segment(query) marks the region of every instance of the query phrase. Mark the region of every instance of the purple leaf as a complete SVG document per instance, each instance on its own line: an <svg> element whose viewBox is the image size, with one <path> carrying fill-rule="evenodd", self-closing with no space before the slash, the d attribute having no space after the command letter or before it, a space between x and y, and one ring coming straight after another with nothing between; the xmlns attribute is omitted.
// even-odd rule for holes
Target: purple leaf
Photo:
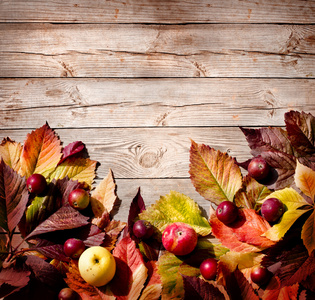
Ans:
<svg viewBox="0 0 315 300"><path fill-rule="evenodd" d="M134 220L138 217L139 213L140 213L145 210L145 204L142 197L140 193L140 188L139 188L137 193L133 200L132 200L129 211L128 220L128 230L131 236L134 238L134 236L132 232L132 228L134 223Z"/></svg>
<svg viewBox="0 0 315 300"><path fill-rule="evenodd" d="M1 160L0 167L0 226L7 231L12 232L17 225L20 221L23 215L29 198L28 193L26 189L26 182L24 177L22 177L11 168L5 164L3 160Z"/></svg>
<svg viewBox="0 0 315 300"><path fill-rule="evenodd" d="M88 236L84 238L83 236L82 239L87 247L96 246L101 245L103 242L105 238L106 233L98 228L96 225L91 224L89 227L87 225L86 227L89 228Z"/></svg>
<svg viewBox="0 0 315 300"><path fill-rule="evenodd" d="M61 230L71 229L80 227L88 224L88 217L83 216L81 213L70 206L63 206L56 212L38 226L28 235L26 239L41 234Z"/></svg>
<svg viewBox="0 0 315 300"><path fill-rule="evenodd" d="M215 300L224 300L225 296L223 295L219 289L209 282L207 282L201 279L200 278L187 276L182 274L185 292L185 299L204 300L202 299Z"/></svg>
<svg viewBox="0 0 315 300"><path fill-rule="evenodd" d="M0 271L0 297L5 297L15 292L19 291L19 290L27 285L30 279L29 277L31 273L30 271L22 270L18 270L11 268L5 268Z"/></svg>
<svg viewBox="0 0 315 300"><path fill-rule="evenodd" d="M80 156L86 154L86 148L84 143L80 141L75 141L64 147L63 151L62 152L62 157L59 162L58 165L60 164L68 158L72 156L80 154Z"/></svg>

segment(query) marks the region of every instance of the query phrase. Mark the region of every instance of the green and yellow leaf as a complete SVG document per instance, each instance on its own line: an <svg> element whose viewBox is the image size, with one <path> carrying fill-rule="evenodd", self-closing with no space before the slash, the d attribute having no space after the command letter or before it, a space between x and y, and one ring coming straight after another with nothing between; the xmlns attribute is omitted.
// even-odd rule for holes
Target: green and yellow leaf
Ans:
<svg viewBox="0 0 315 300"><path fill-rule="evenodd" d="M211 228L209 223L206 218L202 216L201 211L197 203L187 196L175 191L171 191L168 195L159 197L161 198L153 204L148 208L139 214L139 218L150 222L154 226L162 232L165 228L168 225L175 222L183 222L188 224L194 228L198 234L204 236L210 234Z"/></svg>
<svg viewBox="0 0 315 300"><path fill-rule="evenodd" d="M298 209L309 204L299 193L292 188L284 188L286 189L279 190L272 193L265 199L262 202L270 198L278 198L285 205L286 209L282 217L278 223L272 226L269 230L265 232L264 236L268 238L273 241L279 241L285 234L299 217L309 210L310 207L305 209Z"/></svg>

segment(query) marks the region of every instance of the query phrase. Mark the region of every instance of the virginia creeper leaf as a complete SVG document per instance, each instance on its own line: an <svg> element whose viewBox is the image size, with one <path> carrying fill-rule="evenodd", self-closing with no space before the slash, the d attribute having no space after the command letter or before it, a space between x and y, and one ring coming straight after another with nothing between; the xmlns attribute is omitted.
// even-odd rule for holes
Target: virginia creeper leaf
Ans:
<svg viewBox="0 0 315 300"><path fill-rule="evenodd" d="M7 165L17 172L20 170L20 157L22 150L22 146L21 144L11 140L11 139L7 137L8 138L3 139L2 143L0 145L0 158L2 158Z"/></svg>
<svg viewBox="0 0 315 300"><path fill-rule="evenodd" d="M53 214L47 219L38 226L28 235L26 239L41 234L55 231L60 230L71 229L83 226L87 224L89 218L84 216L79 212L70 206L63 206Z"/></svg>
<svg viewBox="0 0 315 300"><path fill-rule="evenodd" d="M284 188L286 189L279 190L272 193L265 199L260 202L263 202L269 198L277 198L286 206L286 210L278 223L274 225L267 231L263 235L273 241L279 241L285 234L299 217L309 210L299 209L303 206L308 205L308 202L297 192L292 188Z"/></svg>
<svg viewBox="0 0 315 300"><path fill-rule="evenodd" d="M267 238L262 236L270 227L269 223L266 221L252 209L244 209L239 211L239 215L238 218L232 225L228 226L219 221L214 210L210 211L210 223L212 227L212 232L215 237L219 239L222 244L227 247L231 250L238 252L258 252L265 248L268 248L275 243Z"/></svg>
<svg viewBox="0 0 315 300"><path fill-rule="evenodd" d="M28 134L25 142L24 143L20 159L21 167L21 174L27 178L34 173L38 173L42 175L47 178L57 165L60 159L61 155L61 143L55 132L51 129L47 123L45 125L35 130Z"/></svg>
<svg viewBox="0 0 315 300"><path fill-rule="evenodd" d="M208 235L211 231L211 229L208 221L201 215L201 211L197 203L187 196L175 191L171 191L168 195L159 197L161 198L153 204L144 211L139 214L139 218L150 222L154 226L162 232L168 224L175 222L183 222L188 224L194 228L198 234L203 236Z"/></svg>
<svg viewBox="0 0 315 300"><path fill-rule="evenodd" d="M89 159L90 158L79 158L71 157L66 160L57 166L50 176L50 180L54 179L62 179L66 177L66 176L70 179L74 180L78 180L80 182L84 182L88 185L91 186L95 177L95 173L97 162Z"/></svg>
<svg viewBox="0 0 315 300"><path fill-rule="evenodd" d="M116 185L114 180L113 175L111 170L110 169L107 175L98 185L95 190L92 191L91 196L91 205L93 213L96 219L97 218L101 218L104 212L106 211L109 213L111 213L118 198L116 192Z"/></svg>
<svg viewBox="0 0 315 300"><path fill-rule="evenodd" d="M17 225L21 219L24 213L25 208L28 201L28 193L26 187L26 182L24 177L22 177L10 167L1 160L0 165L0 225L4 230L12 232Z"/></svg>
<svg viewBox="0 0 315 300"><path fill-rule="evenodd" d="M314 201L315 201L315 173L312 169L305 166L298 162L297 161L297 166L295 171L295 175L294 177L296 185L303 193L309 197Z"/></svg>
<svg viewBox="0 0 315 300"><path fill-rule="evenodd" d="M127 235L118 243L113 252L116 262L116 272L114 277L109 284L111 290L117 299L138 299L146 281L147 277L147 270L142 256L134 241Z"/></svg>
<svg viewBox="0 0 315 300"><path fill-rule="evenodd" d="M240 169L236 163L235 160L229 157L227 153L223 153L203 144L198 144L192 141L190 151L190 168L189 172L191 180L197 192L206 199L218 205L220 203L225 200L233 201L235 194L242 186L242 177Z"/></svg>
<svg viewBox="0 0 315 300"><path fill-rule="evenodd" d="M214 286L211 282L207 282L199 278L195 277L188 276L182 275L184 283L185 297L186 300L192 299L199 300L197 299L204 300L202 299L215 300L223 300L227 299L225 297L218 288Z"/></svg>

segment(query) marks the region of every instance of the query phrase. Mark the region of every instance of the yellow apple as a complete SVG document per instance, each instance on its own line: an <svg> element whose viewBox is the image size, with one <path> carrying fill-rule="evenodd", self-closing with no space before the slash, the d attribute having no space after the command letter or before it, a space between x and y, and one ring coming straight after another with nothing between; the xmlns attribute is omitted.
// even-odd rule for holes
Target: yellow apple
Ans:
<svg viewBox="0 0 315 300"><path fill-rule="evenodd" d="M81 277L88 283L94 286L102 286L108 283L114 277L116 269L116 264L115 259L111 253L105 248L100 246L93 246L86 249L81 255L78 262L78 266Z"/></svg>

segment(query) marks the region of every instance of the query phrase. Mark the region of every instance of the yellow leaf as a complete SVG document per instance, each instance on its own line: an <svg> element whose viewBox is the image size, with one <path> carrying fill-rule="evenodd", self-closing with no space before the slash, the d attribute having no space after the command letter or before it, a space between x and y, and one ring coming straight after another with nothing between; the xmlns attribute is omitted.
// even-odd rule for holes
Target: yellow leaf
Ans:
<svg viewBox="0 0 315 300"><path fill-rule="evenodd" d="M315 249L315 215L314 211L313 211L310 217L307 219L302 228L302 232L301 234L303 241L304 244L308 251L308 252L310 256L311 252Z"/></svg>
<svg viewBox="0 0 315 300"><path fill-rule="evenodd" d="M61 143L59 139L56 135L54 131L50 128L48 124L45 125L28 134L22 150L20 161L21 165L21 175L27 177L34 173L39 173L47 178L51 172L55 169L62 155L61 150Z"/></svg>
<svg viewBox="0 0 315 300"><path fill-rule="evenodd" d="M96 218L101 217L106 210L109 214L111 212L117 200L116 189L116 185L114 180L113 175L111 170L109 170L108 174L98 185L91 195L91 204L94 215Z"/></svg>
<svg viewBox="0 0 315 300"><path fill-rule="evenodd" d="M294 179L297 186L303 193L309 197L314 201L315 199L315 171L308 167L303 165L297 161L297 165L296 167Z"/></svg>
<svg viewBox="0 0 315 300"><path fill-rule="evenodd" d="M50 176L50 180L55 179L62 179L67 176L73 180L77 180L80 182L84 182L90 186L91 186L95 177L95 173L97 162L87 158L77 158L71 157L66 160L59 165L57 167L54 171Z"/></svg>
<svg viewBox="0 0 315 300"><path fill-rule="evenodd" d="M274 225L268 230L264 234L267 238L273 241L279 241L285 234L297 219L309 209L297 209L310 204L299 194L292 188L284 188L286 189L279 190L272 193L266 198L261 202L263 202L269 198L277 198L285 205L286 209L282 217L278 223Z"/></svg>
<svg viewBox="0 0 315 300"><path fill-rule="evenodd" d="M5 138L0 145L0 156L8 166L9 166L17 172L19 172L20 166L20 157L22 150L22 146L21 144L11 140L10 138Z"/></svg>

